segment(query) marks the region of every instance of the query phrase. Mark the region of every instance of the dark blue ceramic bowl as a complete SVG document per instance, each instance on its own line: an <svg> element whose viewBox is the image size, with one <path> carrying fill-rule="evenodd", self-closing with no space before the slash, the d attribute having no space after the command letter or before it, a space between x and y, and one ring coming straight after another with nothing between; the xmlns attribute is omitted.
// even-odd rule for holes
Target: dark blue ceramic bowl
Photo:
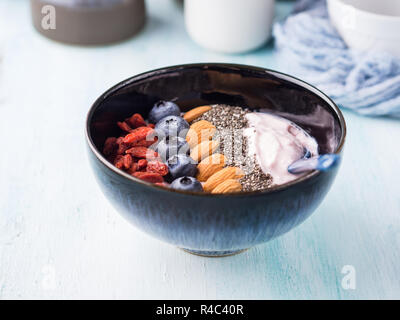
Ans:
<svg viewBox="0 0 400 320"><path fill-rule="evenodd" d="M244 106L254 109L265 109L294 121L318 140L320 153L341 153L345 140L346 128L344 119L338 107L325 95L309 84L284 74L251 66L224 64L193 64L164 68L138 75L124 81L107 91L94 103L87 117L86 134L90 162L96 177L105 195L122 215L137 227L159 239L194 253L207 256L222 256L232 254L268 241L287 232L301 223L318 207L330 188L336 175L338 168L325 172L314 171L292 182L265 191L226 195L195 194L163 188L139 180L116 168L102 156L101 151L106 137L120 135L116 122L137 112L146 117L153 104L159 100L175 100L183 111L201 105L219 103Z"/></svg>

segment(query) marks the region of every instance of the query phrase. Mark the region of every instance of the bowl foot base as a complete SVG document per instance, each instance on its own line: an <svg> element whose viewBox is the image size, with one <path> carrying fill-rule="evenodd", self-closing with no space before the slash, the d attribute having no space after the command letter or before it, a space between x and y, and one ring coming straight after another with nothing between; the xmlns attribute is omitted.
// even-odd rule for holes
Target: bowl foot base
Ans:
<svg viewBox="0 0 400 320"><path fill-rule="evenodd" d="M206 257L226 257L236 255L248 250L248 249L235 250L231 251L203 251L193 250L182 248L181 249L188 253L199 256Z"/></svg>

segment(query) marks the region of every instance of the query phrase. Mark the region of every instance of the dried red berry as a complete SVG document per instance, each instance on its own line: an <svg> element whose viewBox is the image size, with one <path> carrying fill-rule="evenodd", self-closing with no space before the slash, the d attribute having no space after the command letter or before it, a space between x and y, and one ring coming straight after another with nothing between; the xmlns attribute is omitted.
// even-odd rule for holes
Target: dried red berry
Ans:
<svg viewBox="0 0 400 320"><path fill-rule="evenodd" d="M130 117L131 118L126 119L126 122L133 128L138 128L144 126L146 126L146 123L142 116L139 114L137 113Z"/></svg>
<svg viewBox="0 0 400 320"><path fill-rule="evenodd" d="M165 164L159 161L152 161L148 162L146 169L147 172L151 172L161 174L159 175L164 176L168 174L168 166Z"/></svg>
<svg viewBox="0 0 400 320"><path fill-rule="evenodd" d="M138 168L138 170L139 170L143 169L147 167L148 161L145 159L140 159L137 164Z"/></svg>
<svg viewBox="0 0 400 320"><path fill-rule="evenodd" d="M111 138L107 138L104 144L103 153L106 156L110 156L117 152L117 148L118 150L117 138L113 137L109 137Z"/></svg>
<svg viewBox="0 0 400 320"><path fill-rule="evenodd" d="M152 145L157 142L157 137L152 140L142 140L132 144L130 145L134 147L138 146L147 147L148 147Z"/></svg>
<svg viewBox="0 0 400 320"><path fill-rule="evenodd" d="M154 136L153 138L152 136L154 132L154 129L147 127L141 127L135 129L124 138L123 142L127 144L133 144L139 142L137 141L145 140L148 138L147 140L154 140Z"/></svg>
<svg viewBox="0 0 400 320"><path fill-rule="evenodd" d="M117 124L121 130L128 132L131 132L133 129L125 122L117 122Z"/></svg>
<svg viewBox="0 0 400 320"><path fill-rule="evenodd" d="M132 175L136 172L138 171L138 164L136 163L132 163L132 164L129 170L128 169L128 173Z"/></svg>
<svg viewBox="0 0 400 320"><path fill-rule="evenodd" d="M111 137L106 139L103 149L103 153L109 161L113 163L118 168L127 172L132 175L149 182L158 183L163 184L163 175L168 174L168 167L160 161L157 151L147 148L157 142L158 139L155 133L155 124L147 124L141 115L137 113L121 122L117 122L119 128L128 133L118 138ZM149 168L147 171L148 163L147 159L152 160Z"/></svg>
<svg viewBox="0 0 400 320"><path fill-rule="evenodd" d="M117 154L120 155L124 154L126 150L130 148L130 146L124 143L124 137L119 137L121 138L118 138L116 142L118 145L118 147Z"/></svg>
<svg viewBox="0 0 400 320"><path fill-rule="evenodd" d="M127 154L131 154L133 157L138 158L149 159L153 159L158 157L158 153L155 151L151 149L144 147L134 147L127 150L126 151Z"/></svg>
<svg viewBox="0 0 400 320"><path fill-rule="evenodd" d="M123 169L124 167L124 157L120 155L119 155L115 158L114 163L114 165L119 169Z"/></svg>
<svg viewBox="0 0 400 320"><path fill-rule="evenodd" d="M160 183L164 181L162 176L161 175L156 173L142 172L136 172L132 175L135 177L148 182L155 183Z"/></svg>
<svg viewBox="0 0 400 320"><path fill-rule="evenodd" d="M133 163L133 159L131 155L130 154L126 154L128 155L123 156L123 160L124 168L128 170L129 169L130 169Z"/></svg>

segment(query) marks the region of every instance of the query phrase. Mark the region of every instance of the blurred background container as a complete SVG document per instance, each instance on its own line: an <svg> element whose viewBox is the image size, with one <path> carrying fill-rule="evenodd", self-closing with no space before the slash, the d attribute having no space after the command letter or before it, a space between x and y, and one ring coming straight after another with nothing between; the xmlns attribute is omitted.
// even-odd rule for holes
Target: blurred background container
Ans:
<svg viewBox="0 0 400 320"><path fill-rule="evenodd" d="M328 0L328 9L332 22L348 46L355 49L366 51L374 50L387 52L400 58L400 0Z"/></svg>
<svg viewBox="0 0 400 320"><path fill-rule="evenodd" d="M231 53L239 53L249 51L257 48L261 46L270 38L272 25L274 16L274 10L275 0L189 0L185 0L185 21L188 32L194 41L206 48L220 52Z"/></svg>
<svg viewBox="0 0 400 320"><path fill-rule="evenodd" d="M33 23L36 29L45 36L54 40L73 44L92 45L105 44L120 41L129 38L138 32L144 24L146 19L144 0L38 0L31 0L31 4Z"/></svg>

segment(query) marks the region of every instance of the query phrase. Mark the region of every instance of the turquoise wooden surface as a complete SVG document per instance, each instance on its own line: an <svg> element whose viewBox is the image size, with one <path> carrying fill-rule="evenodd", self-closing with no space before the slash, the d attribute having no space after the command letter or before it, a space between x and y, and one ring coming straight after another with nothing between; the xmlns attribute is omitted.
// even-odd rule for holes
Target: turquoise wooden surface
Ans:
<svg viewBox="0 0 400 320"><path fill-rule="evenodd" d="M172 0L148 0L149 20L144 31L134 39L114 46L87 48L62 45L40 37L30 25L28 1L2 0L0 4L0 286L0 298L76 298L241 299L361 299L400 298L400 173L400 124L399 120L366 118L344 111L349 129L343 164L333 188L323 203L305 223L283 237L234 257L219 259L209 259L193 256L153 239L133 228L116 213L101 195L88 166L85 152L83 130L85 115L91 103L106 89L117 82L134 74L162 66L195 62L234 62L276 68L282 63L272 49L272 44L247 55L224 55L207 51L194 44L185 33L181 10ZM280 2L277 15L282 16L291 8L289 2Z"/></svg>

